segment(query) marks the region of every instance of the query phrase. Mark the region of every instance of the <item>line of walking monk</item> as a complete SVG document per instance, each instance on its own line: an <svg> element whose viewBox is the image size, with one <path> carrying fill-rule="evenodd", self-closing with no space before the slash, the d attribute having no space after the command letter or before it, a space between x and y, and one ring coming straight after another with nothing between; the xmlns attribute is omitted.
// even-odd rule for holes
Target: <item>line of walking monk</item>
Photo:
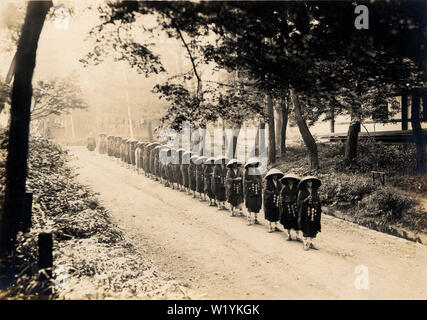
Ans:
<svg viewBox="0 0 427 320"><path fill-rule="evenodd" d="M295 240L303 242L303 250L314 248L312 241L321 230L321 206L318 191L322 181L312 175L301 178L292 174L284 174L279 170L275 168L268 171L264 178L265 182L263 187L262 175L259 169L260 161L256 158L250 158L244 165L239 159L228 159L224 156L212 157L197 156L182 148L177 149L155 142L145 142L114 136L107 136L101 133L98 145L99 153L115 158L127 166L151 178L159 181L166 186L185 192L202 201L209 200L209 205L226 210L226 202L230 205L231 216L243 215L242 206L244 202L247 210L247 225L259 224L257 216L263 206L265 218L268 222L268 232L280 231L277 223L281 223L286 231L286 240L292 241L291 228L296 232Z"/></svg>

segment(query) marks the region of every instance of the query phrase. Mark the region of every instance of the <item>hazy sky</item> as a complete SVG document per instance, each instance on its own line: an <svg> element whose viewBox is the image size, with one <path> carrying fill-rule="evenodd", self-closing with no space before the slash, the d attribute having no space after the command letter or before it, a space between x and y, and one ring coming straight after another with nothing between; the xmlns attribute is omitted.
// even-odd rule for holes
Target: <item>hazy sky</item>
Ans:
<svg viewBox="0 0 427 320"><path fill-rule="evenodd" d="M155 84L178 72L177 56L182 55L182 66L184 70L188 70L190 65L185 56L180 44L177 40L164 37L153 40L163 44L154 52L161 55L162 61L169 74L164 74L147 78L129 67L125 62L106 61L98 66L91 66L85 69L79 61L91 48L91 41L85 41L90 30L100 22L97 6L101 1L74 0L76 1L54 1L55 7L63 3L65 7L72 6L75 12L68 20L68 26L64 28L64 24L59 24L53 19L47 20L44 25L38 46L36 66L33 83L39 79L45 79L71 76L83 87L91 107L102 108L112 104L122 106L127 109L126 89L132 109L145 109L147 116L158 117L161 113L161 106L165 106L165 102L158 100L157 96L150 92ZM25 2L20 0L2 0L0 7L0 32L4 33L6 24L11 20L11 16L21 17L9 4L25 9ZM14 53L4 51L1 52L0 77L5 77ZM146 41L153 42L149 34L140 37L146 37ZM88 10L90 4L92 8Z"/></svg>

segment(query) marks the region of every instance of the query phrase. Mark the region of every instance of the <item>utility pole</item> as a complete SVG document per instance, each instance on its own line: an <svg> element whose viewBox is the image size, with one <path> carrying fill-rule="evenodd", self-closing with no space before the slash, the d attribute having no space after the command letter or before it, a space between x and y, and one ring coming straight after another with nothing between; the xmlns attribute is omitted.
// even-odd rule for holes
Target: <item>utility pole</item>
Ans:
<svg viewBox="0 0 427 320"><path fill-rule="evenodd" d="M124 68L122 68L122 72L125 84L126 84L126 90L125 94L127 105L128 119L130 134L130 138L132 139L134 138L133 125L132 127L131 111L130 107L129 96L127 86L128 83L127 80L125 73Z"/></svg>

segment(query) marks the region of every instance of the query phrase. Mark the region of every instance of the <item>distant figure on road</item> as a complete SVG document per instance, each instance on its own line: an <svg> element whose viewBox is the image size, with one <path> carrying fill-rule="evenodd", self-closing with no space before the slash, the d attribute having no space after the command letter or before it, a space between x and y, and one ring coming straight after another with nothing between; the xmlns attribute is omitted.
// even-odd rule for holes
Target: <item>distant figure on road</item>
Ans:
<svg viewBox="0 0 427 320"><path fill-rule="evenodd" d="M198 192L200 197L201 202L202 201L206 201L206 197L204 189L204 174L205 166L204 162L208 158L204 156L201 156L197 158L196 163L196 192Z"/></svg>
<svg viewBox="0 0 427 320"><path fill-rule="evenodd" d="M219 209L226 209L225 204L226 199L226 195L225 182L227 169L226 166L226 162L228 162L227 158L223 156L219 156L215 161L215 165L213 173L212 182L212 188L215 195L215 199L218 205Z"/></svg>
<svg viewBox="0 0 427 320"><path fill-rule="evenodd" d="M190 159L190 163L188 167L188 174L189 184L189 188L192 194L193 198L196 198L196 165L198 156L197 155L193 155Z"/></svg>
<svg viewBox="0 0 427 320"><path fill-rule="evenodd" d="M105 133L101 133L99 136L98 150L100 154L106 154L107 152L107 146L106 135Z"/></svg>
<svg viewBox="0 0 427 320"><path fill-rule="evenodd" d="M312 176L308 176L303 178L298 185L299 192L298 196L299 216L299 225L303 233L304 250L309 250L312 246L312 241L321 230L321 205L318 190L322 182L317 178Z"/></svg>
<svg viewBox="0 0 427 320"><path fill-rule="evenodd" d="M138 174L140 174L140 173L142 169L142 160L143 162L142 151L143 153L142 146L143 142L139 141L136 144L135 154L136 168Z"/></svg>
<svg viewBox="0 0 427 320"><path fill-rule="evenodd" d="M227 165L226 186L227 200L230 205L231 211L231 216L235 216L235 211L238 210L241 217L243 214L242 210L243 196L243 172L241 168L242 164L239 160L235 159L231 159Z"/></svg>
<svg viewBox="0 0 427 320"><path fill-rule="evenodd" d="M185 151L182 156L181 171L184 189L188 195L190 193L189 188L188 169L190 161L191 153L190 151Z"/></svg>
<svg viewBox="0 0 427 320"><path fill-rule="evenodd" d="M205 197L206 195L209 199L209 206L216 206L215 197L215 195L212 190L212 180L214 164L215 158L211 157L207 159L206 158L204 165L205 165L204 172L204 189Z"/></svg>
<svg viewBox="0 0 427 320"><path fill-rule="evenodd" d="M182 178L181 169L182 155L184 151L184 149L180 148L175 151L172 155L173 160L172 164L174 179L177 185L177 189L181 191L183 191L183 182Z"/></svg>
<svg viewBox="0 0 427 320"><path fill-rule="evenodd" d="M87 149L90 151L94 151L96 147L96 143L95 138L92 132L91 133L90 131L89 136L87 139Z"/></svg>

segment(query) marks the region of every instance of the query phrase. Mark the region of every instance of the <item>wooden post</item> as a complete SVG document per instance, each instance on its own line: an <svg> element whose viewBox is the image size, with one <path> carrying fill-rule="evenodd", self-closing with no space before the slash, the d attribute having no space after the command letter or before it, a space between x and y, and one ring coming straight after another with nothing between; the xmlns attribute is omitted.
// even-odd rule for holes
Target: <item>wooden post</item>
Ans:
<svg viewBox="0 0 427 320"><path fill-rule="evenodd" d="M38 262L39 270L43 269L44 272L39 274L39 280L43 282L46 286L42 285L43 290L43 294L50 295L52 292L52 288L49 282L52 278L53 256L53 242L52 233L40 233L38 236Z"/></svg>
<svg viewBox="0 0 427 320"><path fill-rule="evenodd" d="M22 216L21 227L21 231L25 232L29 231L32 225L32 207L33 193L25 193L24 198L24 202Z"/></svg>
<svg viewBox="0 0 427 320"><path fill-rule="evenodd" d="M44 269L48 268L47 273L51 278L52 272L51 268L53 264L53 244L52 233L40 233L38 236L38 263L39 269Z"/></svg>
<svg viewBox="0 0 427 320"><path fill-rule="evenodd" d="M330 133L334 133L335 131L335 110L334 106L332 106L330 112L331 112L330 117L331 115L330 124Z"/></svg>

